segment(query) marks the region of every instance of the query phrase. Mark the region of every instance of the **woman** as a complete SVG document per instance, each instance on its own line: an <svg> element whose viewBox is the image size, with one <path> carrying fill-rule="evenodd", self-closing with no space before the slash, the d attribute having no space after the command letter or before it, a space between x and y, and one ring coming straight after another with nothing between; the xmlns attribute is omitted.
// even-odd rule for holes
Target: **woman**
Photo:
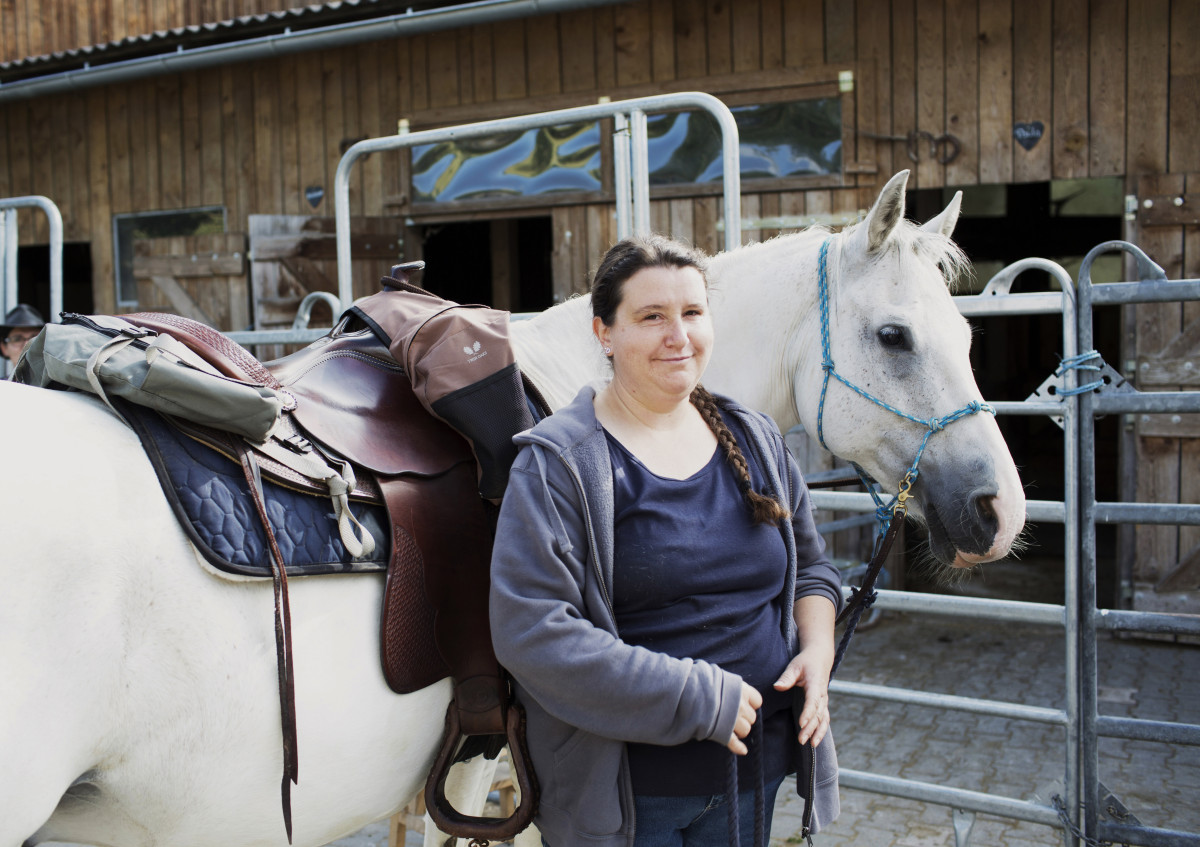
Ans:
<svg viewBox="0 0 1200 847"><path fill-rule="evenodd" d="M549 847L752 844L755 814L767 833L776 791L787 773L797 772L801 744L817 747L813 831L837 815L836 758L829 739L828 681L834 655L833 620L841 599L838 573L825 557L805 486L772 421L699 386L713 343L702 255L665 237L623 240L607 253L592 285L593 330L613 368L612 380L602 388L587 387L568 405L515 439L520 447L501 510L492 567L491 622L496 655L514 677L517 698L527 710L530 753L542 790L536 823ZM737 756L738 789L731 791L733 754Z"/></svg>

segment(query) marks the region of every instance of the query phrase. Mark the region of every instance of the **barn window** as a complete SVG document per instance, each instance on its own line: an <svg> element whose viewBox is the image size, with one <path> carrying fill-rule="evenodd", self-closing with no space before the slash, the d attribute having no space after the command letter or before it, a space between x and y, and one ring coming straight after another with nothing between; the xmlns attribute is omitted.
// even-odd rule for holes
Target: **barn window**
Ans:
<svg viewBox="0 0 1200 847"><path fill-rule="evenodd" d="M113 225L118 307L134 307L138 305L138 289L133 270L134 252L133 244L136 239L179 237L220 233L225 233L225 208L218 206L189 209L114 215Z"/></svg>
<svg viewBox="0 0 1200 847"><path fill-rule="evenodd" d="M840 98L830 97L730 107L739 129L741 173L742 180L771 179L839 174L842 167L842 127ZM651 186L718 182L722 177L721 137L717 123L706 111L653 114L647 118L648 148Z"/></svg>
<svg viewBox="0 0 1200 847"><path fill-rule="evenodd" d="M407 187L396 203L405 214L429 220L449 220L451 216L609 203L615 197L614 119L594 121L413 146L401 155L402 184ZM852 76L832 78L820 73L781 88L777 74L740 75L715 92L730 109L739 127L741 178L746 191L787 191L839 185L847 168L862 166L853 147L856 92ZM651 196L657 199L719 194L722 186L722 145L718 122L705 110L687 108L647 113L648 148ZM503 104L481 114L478 105L414 116L409 125L421 129L546 110L549 102L535 99ZM609 97L622 100L658 92L653 86L615 90Z"/></svg>
<svg viewBox="0 0 1200 847"><path fill-rule="evenodd" d="M448 202L520 197L569 192L597 192L601 190L600 126L597 122L534 129L414 147L412 153L413 201L418 202Z"/></svg>

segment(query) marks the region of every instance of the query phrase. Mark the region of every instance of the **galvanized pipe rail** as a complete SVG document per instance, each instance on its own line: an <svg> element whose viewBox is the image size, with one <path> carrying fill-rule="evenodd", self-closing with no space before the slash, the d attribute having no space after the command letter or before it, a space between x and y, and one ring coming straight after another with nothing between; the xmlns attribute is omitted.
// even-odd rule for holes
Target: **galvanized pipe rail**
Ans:
<svg viewBox="0 0 1200 847"><path fill-rule="evenodd" d="M1083 833L1087 839L1122 842L1150 847L1200 846L1200 834L1104 821L1098 818L1102 801L1099 771L1098 738L1102 736L1200 746L1200 726L1099 715L1096 633L1099 629L1194 634L1200 629L1200 616L1152 614L1132 611L1113 612L1098 609L1096 589L1096 524L1101 522L1186 524L1200 526L1200 506L1166 504L1100 503L1095 500L1095 417L1107 413L1200 412L1200 391L1172 392L1085 393L1079 396L1078 424L1081 464L1080 473L1082 585L1079 599L1081 666L1081 705L1084 745L1081 752L1084 795ZM1097 246L1084 257L1078 280L1078 343L1080 350L1093 350L1093 310L1095 306L1200 300L1200 280L1168 281L1165 272L1137 247L1124 241L1110 241ZM1097 257L1116 250L1133 258L1139 281L1093 285L1090 271Z"/></svg>
<svg viewBox="0 0 1200 847"><path fill-rule="evenodd" d="M1076 402L1067 394L1056 399L992 402L998 414L1042 415L1064 419L1065 496L1063 501L1027 501L1027 519L1065 524L1065 605L981 599L881 590L877 607L912 612L966 616L1064 627L1066 706L1062 709L1044 709L1013 703L886 688L833 680L830 691L847 695L987 714L1017 720L1028 720L1062 726L1065 731L1064 769L1065 803L1072 825L1079 827L1079 772L1081 729L1078 678L1079 656L1078 618L1074 611L1078 605L1078 563L1079 513L1076 488L1071 482L1077 474L1078 429L1074 424ZM1075 290L1071 277L1057 263L1035 258L1015 262L993 277L980 294L953 298L963 316L998 316L1061 313L1064 361L1077 353ZM842 768L839 779L843 786L949 806L957 815L980 813L1007 817L1053 827L1063 827L1058 810L1050 805ZM814 508L872 512L876 505L868 494L824 491L811 491ZM1013 294L1010 287L1017 277L1028 270L1047 270L1057 282L1062 292ZM1062 378L1062 388L1071 389L1078 384L1075 371L1067 370ZM955 826L956 847L967 847L970 827L964 827L965 835ZM1064 827L1064 844L1072 843Z"/></svg>
<svg viewBox="0 0 1200 847"><path fill-rule="evenodd" d="M17 261L18 239L16 210L23 208L40 208L47 217L49 225L50 273L50 320L55 321L62 310L62 292L63 222L60 210L49 198L39 195L32 195L0 199L0 230L3 236L0 246L0 273L3 277L4 284L0 294L0 317L17 304Z"/></svg>
<svg viewBox="0 0 1200 847"><path fill-rule="evenodd" d="M364 140L353 144L342 157L336 170L334 188L339 297L343 309L348 308L353 301L351 263L349 177L358 158L374 153L440 142L481 137L493 134L610 118L614 118L615 189L619 238L650 231L647 113L691 108L705 110L716 119L722 135L723 197L726 249L740 246L740 169L738 128L732 114L720 100L703 92L681 92L598 104Z"/></svg>
<svg viewBox="0 0 1200 847"><path fill-rule="evenodd" d="M62 291L63 287L62 270L64 231L61 213L55 203L45 196L33 195L0 199L0 286L0 319L18 304L18 219L17 210L23 208L36 208L44 211L49 223L49 244L50 322L56 322L63 307ZM5 375L9 366L6 360L3 366Z"/></svg>

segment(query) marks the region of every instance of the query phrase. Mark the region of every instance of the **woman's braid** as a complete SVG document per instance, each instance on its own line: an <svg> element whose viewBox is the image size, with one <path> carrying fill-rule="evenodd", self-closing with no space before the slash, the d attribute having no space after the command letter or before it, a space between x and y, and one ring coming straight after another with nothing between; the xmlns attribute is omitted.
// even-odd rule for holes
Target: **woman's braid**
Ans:
<svg viewBox="0 0 1200 847"><path fill-rule="evenodd" d="M743 495L756 523L775 524L781 519L790 517L790 512L775 499L755 491L752 486L748 463L737 442L736 438L726 425L714 397L701 385L697 385L689 397L717 439L718 443L735 474L738 486Z"/></svg>

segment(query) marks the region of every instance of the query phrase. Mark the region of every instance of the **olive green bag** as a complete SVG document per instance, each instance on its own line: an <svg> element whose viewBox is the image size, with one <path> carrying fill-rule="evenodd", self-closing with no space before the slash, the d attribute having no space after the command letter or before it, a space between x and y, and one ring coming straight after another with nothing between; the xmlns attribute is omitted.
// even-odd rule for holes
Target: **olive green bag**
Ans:
<svg viewBox="0 0 1200 847"><path fill-rule="evenodd" d="M171 335L136 326L116 316L88 316L64 313L62 323L48 324L27 346L12 377L17 382L47 388L70 388L95 394L111 407L112 396L193 422L232 432L263 443L276 427L288 398L274 388L224 376Z"/></svg>

